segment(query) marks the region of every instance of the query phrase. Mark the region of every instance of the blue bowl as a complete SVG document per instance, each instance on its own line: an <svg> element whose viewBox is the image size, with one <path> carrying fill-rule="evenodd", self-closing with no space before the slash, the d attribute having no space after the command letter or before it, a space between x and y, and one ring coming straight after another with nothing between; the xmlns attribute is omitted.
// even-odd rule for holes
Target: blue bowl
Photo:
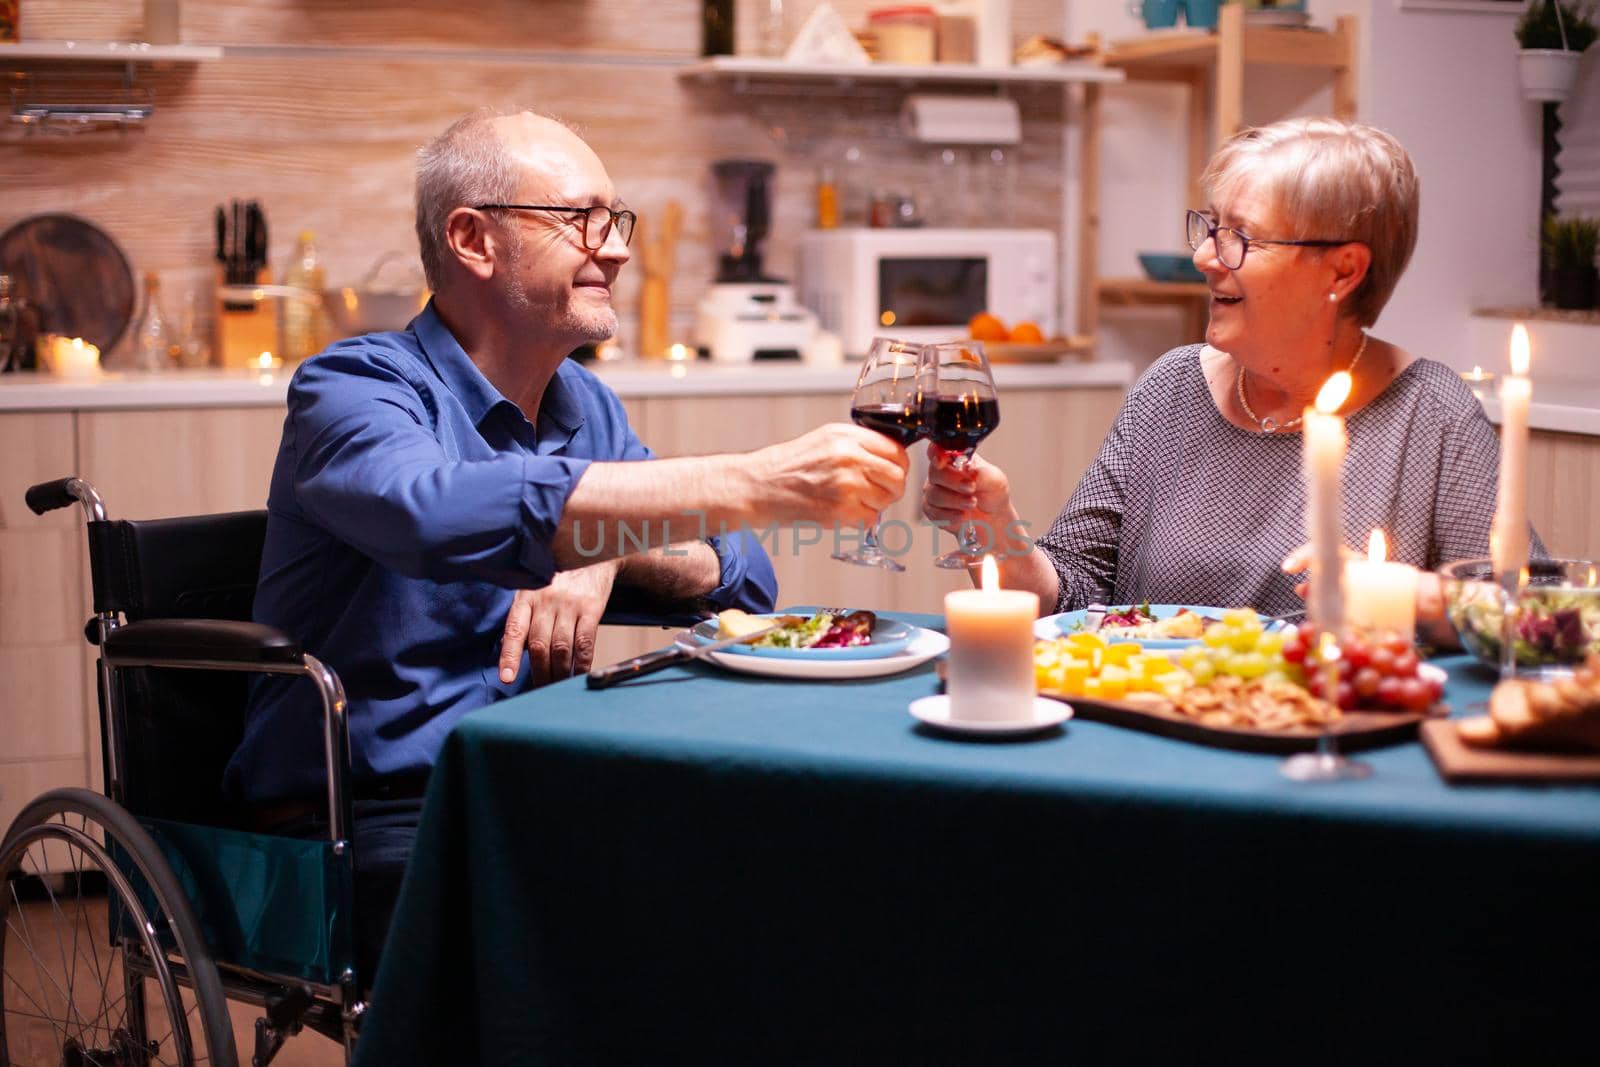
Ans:
<svg viewBox="0 0 1600 1067"><path fill-rule="evenodd" d="M1160 282L1205 282L1205 277L1193 264L1191 255L1187 253L1167 253L1139 252L1138 257L1142 267L1149 279Z"/></svg>

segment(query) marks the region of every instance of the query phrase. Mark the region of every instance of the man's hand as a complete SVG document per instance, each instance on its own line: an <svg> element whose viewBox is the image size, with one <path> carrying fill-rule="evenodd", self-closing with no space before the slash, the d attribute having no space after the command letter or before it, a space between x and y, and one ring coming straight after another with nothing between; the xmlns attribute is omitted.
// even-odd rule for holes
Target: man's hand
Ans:
<svg viewBox="0 0 1600 1067"><path fill-rule="evenodd" d="M597 629L617 575L618 561L612 560L576 569L556 572L550 585L537 590L517 590L506 620L499 661L501 682L510 683L517 679L523 649L529 654L532 685L536 687L589 670L593 662Z"/></svg>
<svg viewBox="0 0 1600 1067"><path fill-rule="evenodd" d="M847 423L826 424L797 438L756 451L746 466L749 494L755 521L838 523L842 525L863 525L876 519L878 513L902 496L909 462L905 449L885 436Z"/></svg>

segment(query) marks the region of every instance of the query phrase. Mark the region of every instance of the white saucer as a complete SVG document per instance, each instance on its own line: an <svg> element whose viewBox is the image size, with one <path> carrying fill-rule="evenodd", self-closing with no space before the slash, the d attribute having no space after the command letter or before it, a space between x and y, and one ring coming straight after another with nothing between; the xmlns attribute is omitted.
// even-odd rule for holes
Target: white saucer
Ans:
<svg viewBox="0 0 1600 1067"><path fill-rule="evenodd" d="M909 712L921 722L938 729L952 732L976 734L1013 734L1039 731L1056 725L1072 717L1073 709L1069 704L1056 700L1039 697L1034 698L1031 716L1021 719L993 720L951 720L950 715L950 702L947 694L939 694L918 699L909 705Z"/></svg>

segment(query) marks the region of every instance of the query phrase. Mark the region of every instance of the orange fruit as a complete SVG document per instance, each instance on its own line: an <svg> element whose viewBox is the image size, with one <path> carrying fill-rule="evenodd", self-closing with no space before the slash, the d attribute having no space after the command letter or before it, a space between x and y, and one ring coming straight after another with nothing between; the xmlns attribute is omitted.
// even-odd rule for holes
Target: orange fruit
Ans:
<svg viewBox="0 0 1600 1067"><path fill-rule="evenodd" d="M989 341L1005 341L1009 339L1009 332L1001 319L987 312L980 312L970 319L968 325L970 335L974 340Z"/></svg>
<svg viewBox="0 0 1600 1067"><path fill-rule="evenodd" d="M1043 343L1045 339L1039 326L1035 323L1028 321L1018 323L1010 332L1009 341L1017 343L1036 344Z"/></svg>

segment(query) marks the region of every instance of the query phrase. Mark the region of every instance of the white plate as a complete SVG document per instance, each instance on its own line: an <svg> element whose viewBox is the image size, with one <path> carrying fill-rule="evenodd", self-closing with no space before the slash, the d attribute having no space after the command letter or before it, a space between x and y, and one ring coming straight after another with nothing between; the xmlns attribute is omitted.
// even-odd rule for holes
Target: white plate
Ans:
<svg viewBox="0 0 1600 1067"><path fill-rule="evenodd" d="M791 659L710 653L706 659L725 669L743 673L776 677L816 680L843 680L877 677L898 673L921 665L948 650L949 640L945 635L922 628L914 628L914 635L908 645L891 655L870 659L855 659L822 661L810 659ZM696 647L691 640L687 647Z"/></svg>
<svg viewBox="0 0 1600 1067"><path fill-rule="evenodd" d="M1040 640L1053 640L1079 631L1067 629L1082 622L1087 611L1080 609L1037 619L1034 624L1034 636ZM1202 638L1146 638L1125 635L1119 627L1108 627L1097 631L1110 643L1138 643L1148 650L1175 650L1199 642ZM1207 619L1221 619L1228 609L1213 606L1152 604L1149 613L1159 620L1176 614L1184 608ZM1120 604L1115 607L1128 606Z"/></svg>
<svg viewBox="0 0 1600 1067"><path fill-rule="evenodd" d="M932 727L949 732L992 735L1034 732L1055 726L1072 717L1074 711L1070 705L1060 701L1041 697L1034 698L1031 715L1025 718L1005 720L951 720L950 715L950 702L947 693L917 699L908 706L912 716Z"/></svg>

